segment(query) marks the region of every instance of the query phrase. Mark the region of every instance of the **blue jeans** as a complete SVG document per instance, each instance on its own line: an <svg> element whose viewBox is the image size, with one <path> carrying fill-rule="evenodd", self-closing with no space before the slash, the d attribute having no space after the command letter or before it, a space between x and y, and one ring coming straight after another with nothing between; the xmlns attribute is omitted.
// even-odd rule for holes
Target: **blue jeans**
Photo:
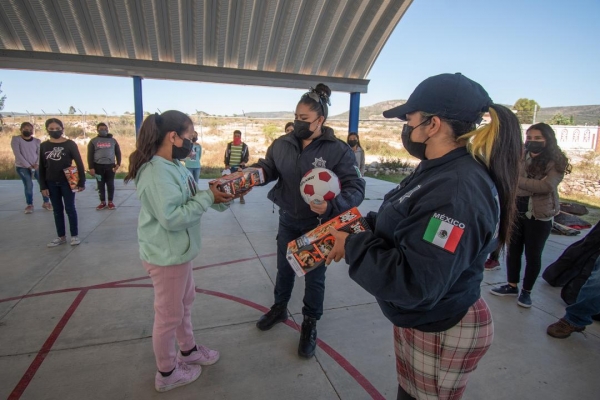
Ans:
<svg viewBox="0 0 600 400"><path fill-rule="evenodd" d="M279 225L277 239L277 273L275 289L274 291L275 303L286 303L290 300L295 280L296 275L286 258L287 244L291 241L295 239L318 226L318 221L316 217L302 220L292 218L288 213L280 210ZM309 272L304 276L305 282L305 292L303 300L304 306L302 309L302 314L319 320L323 313L323 305L325 285L325 273L327 268L323 266Z"/></svg>
<svg viewBox="0 0 600 400"><path fill-rule="evenodd" d="M67 182L54 182L46 181L50 196L50 200L52 204L57 235L59 237L65 237L65 222L64 211L66 211L69 221L70 232L71 236L78 236L78 219L75 207L75 194L71 189Z"/></svg>
<svg viewBox="0 0 600 400"><path fill-rule="evenodd" d="M582 287L577 297L577 301L566 308L566 314L564 318L573 325L579 327L590 325L593 321L591 317L592 316L600 313L600 256L595 263L594 269L588 279Z"/></svg>
<svg viewBox="0 0 600 400"><path fill-rule="evenodd" d="M194 178L195 181L198 182L200 174L200 168L191 168L187 167L188 171L191 173Z"/></svg>
<svg viewBox="0 0 600 400"><path fill-rule="evenodd" d="M39 179L38 170L31 171L31 169L27 168L20 167L16 167L16 170L23 182L24 186L26 202L27 205L33 205L33 177L37 180L39 185ZM48 197L42 196L45 203L50 201Z"/></svg>

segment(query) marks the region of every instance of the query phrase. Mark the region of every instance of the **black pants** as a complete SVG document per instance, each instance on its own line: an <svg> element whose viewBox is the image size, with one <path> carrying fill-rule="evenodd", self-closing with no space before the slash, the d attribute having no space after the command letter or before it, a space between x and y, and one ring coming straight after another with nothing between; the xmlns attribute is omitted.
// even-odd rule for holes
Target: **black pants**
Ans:
<svg viewBox="0 0 600 400"><path fill-rule="evenodd" d="M115 165L111 164L94 164L95 174L101 178L97 179L98 185L98 189L99 197L101 202L106 202L105 191L105 186L108 193L108 201L113 202L115 186L114 185L115 173L113 169Z"/></svg>
<svg viewBox="0 0 600 400"><path fill-rule="evenodd" d="M71 189L67 182L58 182L46 181L49 192L50 199L53 209L56 231L58 237L65 237L65 221L64 212L68 216L70 232L71 236L78 236L78 218L75 206L75 194Z"/></svg>
<svg viewBox="0 0 600 400"><path fill-rule="evenodd" d="M525 253L526 265L522 288L530 292L533 287L541 269L541 259L543 250L552 228L552 221L540 221L533 218L529 219L524 214L519 213L511 239L507 249L506 259L507 269L507 281L510 283L519 283L521 270L521 260L524 249Z"/></svg>
<svg viewBox="0 0 600 400"><path fill-rule="evenodd" d="M277 236L277 273L275 289L274 291L275 303L286 303L290 300L296 276L294 271L286 258L287 244L291 241L297 238L318 226L318 221L316 217L308 219L300 220L293 218L283 211L280 211L278 235ZM323 313L323 305L325 285L325 277L326 267L322 266L309 272L304 276L305 282L305 292L303 300L304 306L302 310L303 315L314 318L318 320Z"/></svg>

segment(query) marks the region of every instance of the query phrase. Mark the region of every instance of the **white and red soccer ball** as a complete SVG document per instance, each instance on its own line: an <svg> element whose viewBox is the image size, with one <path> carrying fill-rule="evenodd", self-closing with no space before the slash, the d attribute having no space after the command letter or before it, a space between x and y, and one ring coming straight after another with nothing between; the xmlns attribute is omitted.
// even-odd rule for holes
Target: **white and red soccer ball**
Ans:
<svg viewBox="0 0 600 400"><path fill-rule="evenodd" d="M325 168L314 168L306 173L301 180L300 185L300 192L302 197L307 204L313 201L317 203L325 201L330 201L340 193L341 189L341 184L336 174L332 171Z"/></svg>

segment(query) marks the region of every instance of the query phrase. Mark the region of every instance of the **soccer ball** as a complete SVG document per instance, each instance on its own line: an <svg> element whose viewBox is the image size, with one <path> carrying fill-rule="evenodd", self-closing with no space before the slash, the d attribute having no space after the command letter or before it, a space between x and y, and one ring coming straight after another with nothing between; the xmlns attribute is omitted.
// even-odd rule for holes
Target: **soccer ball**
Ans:
<svg viewBox="0 0 600 400"><path fill-rule="evenodd" d="M300 192L302 197L307 204L313 201L318 204L324 201L329 201L336 197L341 192L341 185L339 179L335 173L325 168L314 168L306 173L301 180L300 185Z"/></svg>

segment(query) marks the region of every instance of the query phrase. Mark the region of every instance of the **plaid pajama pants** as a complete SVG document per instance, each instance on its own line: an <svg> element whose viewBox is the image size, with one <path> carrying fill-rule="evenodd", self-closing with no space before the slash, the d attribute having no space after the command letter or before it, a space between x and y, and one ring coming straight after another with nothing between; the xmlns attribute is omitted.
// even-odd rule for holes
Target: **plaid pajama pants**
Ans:
<svg viewBox="0 0 600 400"><path fill-rule="evenodd" d="M464 393L470 373L475 370L479 361L485 354L492 344L494 328L490 310L484 300L481 298L469 308L467 313L459 323L446 331L429 333L409 328L394 327L394 337L398 380L403 389L412 396L419 400L456 400L461 399Z"/></svg>

